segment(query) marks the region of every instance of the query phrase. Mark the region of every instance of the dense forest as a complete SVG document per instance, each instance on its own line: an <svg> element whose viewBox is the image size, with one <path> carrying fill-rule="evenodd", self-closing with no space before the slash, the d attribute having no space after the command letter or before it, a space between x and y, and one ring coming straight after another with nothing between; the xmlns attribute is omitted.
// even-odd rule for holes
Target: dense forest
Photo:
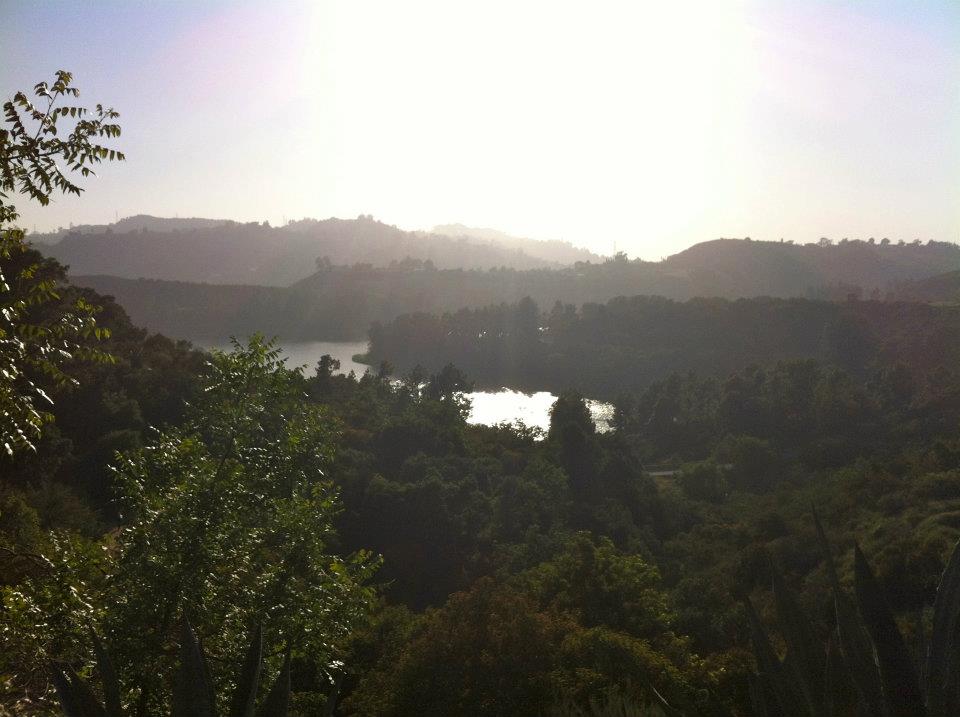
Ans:
<svg viewBox="0 0 960 717"><path fill-rule="evenodd" d="M136 323L172 336L197 340L215 340L262 330L289 340L363 339L372 322L387 322L402 314L416 312L441 313L531 298L541 306L606 302L616 297L646 294L681 300L696 297L799 297L846 301L849 297L885 301L910 296L911 282L925 280L950 267L960 267L960 250L953 244L939 243L895 245L864 242L812 245L736 240L703 243L661 262L632 261L621 255L601 263L579 263L562 269L440 269L427 259L405 258L384 266L362 263L344 266L322 261L312 275L285 288L252 285L252 278L233 285L175 282L158 280L163 273L154 266L142 266L140 279L85 275L77 269L92 265L83 257L71 269L76 281L119 299ZM194 264L195 247L170 253L198 276L207 260ZM268 243L258 250L272 261L284 254ZM141 256L134 243L122 250ZM127 246L129 238L116 238L119 247ZM235 231L264 232L263 228L254 227ZM216 251L208 261L222 262ZM114 274L106 263L99 270Z"/></svg>
<svg viewBox="0 0 960 717"><path fill-rule="evenodd" d="M363 595L364 612L340 616L326 630L322 651L300 642L291 662L291 696L299 711L326 699L337 683L337 715L551 714L619 694L636 706L663 700L686 714L752 714L746 683L753 668L749 626L739 604L745 594L775 632L770 566L783 572L825 642L831 610L823 556L814 540L810 505L822 513L832 543L845 551L857 539L873 563L884 595L912 635L959 530L954 517L960 506L960 382L931 342L957 348L954 309L922 305L764 300L674 302L641 297L539 315L533 302L447 316L442 327L474 333L480 321L501 321L503 347L520 336L541 345L554 330L566 332L556 341L582 361L603 360L605 373L618 379L616 431L597 434L579 394L564 391L555 405L546 436L521 425L473 426L466 424L468 376L448 364L438 346L416 333L422 363L396 382L383 370L355 379L335 374L335 362L326 359L304 373L286 368L257 339L227 355L211 356L133 327L118 304L87 289L70 289L43 310L48 317L67 310L76 294L103 308L97 322L112 333L99 343L116 361L68 366L80 382L76 390L56 390L52 421L35 452L2 459L3 639L8 646L0 672L14 676L5 699L42 705L45 654L83 666L90 658L83 621L95 618L112 642L125 695L144 694L136 664L156 664L153 699L163 696L170 663L161 644L130 636L155 629L150 582L173 574L174 562L153 577L142 560L169 560L184 546L157 544L155 556L142 552L195 511L189 482L144 496L157 469L173 478L189 447L238 410L242 427L249 411L320 410L322 469L337 509L318 549L343 558L342 581L324 588ZM211 612L190 617L217 659L216 684L232 684L223 660L239 654L243 616ZM706 357L689 363L604 360L613 336L623 343L620 353L675 351ZM287 430L262 414L277 436L240 433L252 460ZM215 527L281 518L258 513L241 521L230 499L219 509ZM63 280L63 267L28 253L4 271L41 260L45 275ZM477 367L476 344L458 344L457 360ZM230 592L210 595L211 610L229 610ZM565 381L594 377L573 359ZM839 564L843 585L852 581L852 564L843 552ZM38 634L32 615L58 615ZM126 562L123 570L109 562L116 549ZM109 603L121 588L131 593L121 604ZM931 350L910 353L909 342Z"/></svg>
<svg viewBox="0 0 960 717"><path fill-rule="evenodd" d="M902 283L896 287L895 294L898 298L908 301L916 301L936 303L960 303L960 271L953 271L926 278Z"/></svg>
<svg viewBox="0 0 960 717"><path fill-rule="evenodd" d="M590 396L612 399L621 393L637 393L678 370L721 378L750 364L769 365L781 360L814 359L863 377L878 366L902 363L919 383L938 380L942 373L955 376L960 362L960 306L854 300L833 302L798 299L694 299L680 303L657 296L618 297L604 304L564 305L558 302L544 312L529 297L519 302L440 315L421 313L401 316L389 323L374 325L370 332L370 360L387 360L405 371L419 364L431 371L453 362L484 386L512 385L529 390L579 390Z"/></svg>
<svg viewBox="0 0 960 717"><path fill-rule="evenodd" d="M571 268L561 277L577 286L559 294L557 284L537 280L539 272L524 275L518 283L540 302L559 300L576 303L605 300L615 295L645 293L682 298L697 296L841 296L858 291L865 298L882 298L899 282L922 279L960 267L960 251L954 243L822 239L813 244L723 239L703 242L658 262L634 260L613 262L564 242L520 239L492 230L445 224L431 232L407 232L364 215L352 220L335 219L290 221L284 226L203 219L160 218L140 215L105 226L82 226L52 234L30 235L31 240L70 268L74 275L104 275L186 282L287 286L306 279L319 269L356 265L389 268L411 263L442 269L463 270ZM491 297L504 286L495 278L491 282L473 281ZM611 282L613 294L603 294L596 282ZM474 305L468 293L464 305Z"/></svg>
<svg viewBox="0 0 960 717"><path fill-rule="evenodd" d="M338 265L369 264L383 268L412 257L440 268L485 269L504 266L520 270L560 266L553 258L558 248L547 242L526 242L521 246L463 235L452 237L424 232L407 232L364 215L354 220L329 219L292 221L281 227L271 227L268 223L132 217L100 230L67 231L53 244L50 236L38 236L35 241L78 274L107 274L130 278L149 278L222 284L254 284L285 287L312 274L319 266L332 263ZM562 242L559 247L582 260L594 256Z"/></svg>
<svg viewBox="0 0 960 717"><path fill-rule="evenodd" d="M956 716L960 708L960 310L950 293L960 249L950 244L712 242L654 264L624 257L558 269L441 270L431 258L403 256L384 266L316 261L316 272L289 287L199 284L104 277L70 281L59 250L98 246L120 265L150 243L185 271L213 261L240 235L259 247L258 280L285 272L278 233L307 236L297 252L325 231L345 246L361 224L375 245L423 240L446 251L487 252L492 245L412 237L367 218L282 228L186 220L162 239L150 224L117 237L97 230L69 235L45 255L27 242L10 195L48 204L53 193L81 194L72 174L126 157L111 144L121 134L114 109L78 109L69 71L32 90L43 111L21 92L5 103L0 146L0 714L81 717L207 717L527 715L574 717ZM136 325L150 311L179 335L221 329L333 338L370 327L369 371L344 376L330 354L308 367L288 366L276 342L260 333L209 353ZM476 426L468 422L473 382L555 390L546 431L516 422ZM612 430L598 433L583 394L613 400ZM215 250L177 256L172 247L206 243ZM241 257L218 280L255 266Z"/></svg>

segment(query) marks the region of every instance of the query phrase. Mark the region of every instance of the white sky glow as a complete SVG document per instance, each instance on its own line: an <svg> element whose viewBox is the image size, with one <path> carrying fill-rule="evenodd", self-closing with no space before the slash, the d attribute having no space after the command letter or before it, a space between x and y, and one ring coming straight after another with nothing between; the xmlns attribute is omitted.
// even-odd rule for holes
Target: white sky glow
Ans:
<svg viewBox="0 0 960 717"><path fill-rule="evenodd" d="M312 3L24 3L0 0L9 21L0 32L0 91L5 97L62 67L72 70L88 101L107 101L121 111L127 164L105 168L80 200L62 199L48 209L22 206L23 224L41 229L140 213L254 220L370 214L409 229L456 221L536 237L563 238L605 254L617 249L652 260L718 235L809 241L821 236L956 240L960 237L960 12L950 3L875 2L614 2L391 0Z"/></svg>

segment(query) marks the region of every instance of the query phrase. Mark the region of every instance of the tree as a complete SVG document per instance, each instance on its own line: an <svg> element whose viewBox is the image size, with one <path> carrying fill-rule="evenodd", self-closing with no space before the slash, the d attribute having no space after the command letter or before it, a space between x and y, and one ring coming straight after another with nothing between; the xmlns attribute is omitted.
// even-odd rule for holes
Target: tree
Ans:
<svg viewBox="0 0 960 717"><path fill-rule="evenodd" d="M530 597L487 577L476 582L468 591L454 594L442 608L425 613L403 645L380 661L373 670L362 676L359 687L347 702L351 712L358 715L501 715L536 714L556 696L557 688L551 673L559 667L559 645L577 626L565 616L554 612L541 611Z"/></svg>
<svg viewBox="0 0 960 717"><path fill-rule="evenodd" d="M79 89L72 86L72 74L61 69L56 75L53 83L40 82L33 89L38 102L46 102L46 108L38 107L21 91L3 105L4 119L9 128L0 129L0 225L17 220L19 214L9 200L10 193L18 192L46 206L55 191L79 196L83 190L73 181L71 173L78 173L83 177L95 175L92 166L106 161L125 160L123 153L99 144L102 138L115 138L121 135L120 126L114 122L120 114L98 103L93 113L80 106L57 106L66 97L79 98ZM68 118L76 121L65 139L58 136L64 128L59 122ZM59 160L66 166L60 167Z"/></svg>
<svg viewBox="0 0 960 717"><path fill-rule="evenodd" d="M213 664L211 675L219 694L227 694L254 624L264 624L264 651L273 669L286 648L306 671L320 676L334 668L339 643L364 612L369 591L361 585L376 565L364 552L343 558L328 549L338 506L336 492L326 473L334 446L335 427L318 405L303 400L305 381L300 370L284 368L277 349L255 336L246 347L235 344L232 354L214 353L203 392L180 427L157 431L147 447L124 455L115 468L125 526L104 538L102 556L92 557L68 550L50 560L51 570L5 594L0 615L0 641L13 636L20 654L10 654L16 673L28 665L46 665L50 659L69 660L81 668L85 659L85 621L96 625L113 654L126 702L138 704L137 714L157 713L166 702L182 618L187 615ZM62 626L62 632L50 631L51 622Z"/></svg>
<svg viewBox="0 0 960 717"><path fill-rule="evenodd" d="M84 350L77 340L92 336L100 338L106 333L97 327L94 317L97 308L78 298L72 310L39 325L30 321L31 310L59 298L54 281L41 275L41 264L21 262L27 250L23 231L11 225L19 216L10 196L19 193L46 206L55 192L79 195L82 191L73 178L78 172L83 178L94 174L92 165L125 158L123 153L100 144L101 139L119 137L118 113L99 104L93 113L80 106L58 104L66 97L78 98L79 90L72 86L72 74L59 70L52 84L42 82L33 87L39 108L21 91L3 105L5 127L0 128L0 445L10 455L23 448L33 448L51 414L44 407L53 402L37 381L37 376L47 374L60 386L73 382L62 370L63 363L84 352L88 358L107 360L106 354ZM72 129L63 125L73 121Z"/></svg>

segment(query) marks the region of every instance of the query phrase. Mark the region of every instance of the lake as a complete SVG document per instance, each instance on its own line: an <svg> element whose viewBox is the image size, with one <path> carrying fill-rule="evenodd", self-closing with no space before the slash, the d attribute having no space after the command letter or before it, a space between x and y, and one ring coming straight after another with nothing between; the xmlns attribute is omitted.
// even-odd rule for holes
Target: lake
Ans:
<svg viewBox="0 0 960 717"><path fill-rule="evenodd" d="M557 396L547 392L525 393L506 388L496 391L477 391L467 394L472 406L468 422L472 424L491 425L521 421L528 427L536 427L546 431L549 427L549 411ZM307 376L312 374L321 356L328 354L340 362L340 373L346 375L352 370L358 377L371 367L353 360L353 355L365 353L367 349L367 342L316 342L293 342L281 344L282 354L287 360L287 366L306 366ZM613 415L613 405L588 398L587 404L598 431L603 432L610 430L610 421ZM231 350L229 344L221 344L213 348Z"/></svg>

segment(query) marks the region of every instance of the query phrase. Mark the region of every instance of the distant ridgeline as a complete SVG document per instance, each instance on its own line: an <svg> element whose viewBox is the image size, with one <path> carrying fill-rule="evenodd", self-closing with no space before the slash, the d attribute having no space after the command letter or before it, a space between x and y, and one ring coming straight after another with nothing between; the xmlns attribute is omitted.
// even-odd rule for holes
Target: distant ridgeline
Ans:
<svg viewBox="0 0 960 717"><path fill-rule="evenodd" d="M42 244L45 252L70 267L73 275L103 275L194 282L288 286L332 265L366 264L378 268L495 269L527 270L568 267L578 278L587 263L600 264L605 258L561 241L545 241L513 237L494 230L452 225L436 227L433 232L408 232L364 216L354 219L301 220L276 228L263 224L192 218L160 218L140 215L106 226L80 226L50 234L29 235L34 244ZM619 294L655 293L673 288L675 299L696 296L799 296L829 298L862 291L864 297L881 298L896 285L960 269L960 247L946 242L904 243L848 241L808 244L722 239L700 243L660 262L628 261L620 254L603 275L589 274L600 281L617 280ZM586 285L582 300L605 300L617 294L599 296ZM534 296L542 301L578 301L578 297Z"/></svg>
<svg viewBox="0 0 960 717"><path fill-rule="evenodd" d="M372 322L386 323L405 313L440 313L532 299L539 305L602 303L619 296L649 295L684 300L695 297L800 297L835 300L859 299L949 301L958 279L940 273L960 269L960 247L946 243L882 244L857 241L817 245L731 240L706 241L661 262L630 261L621 255L599 263L583 262L556 268L443 269L440 256L474 266L493 251L527 263L535 261L523 243L524 250L429 234L413 234L367 219L293 223L281 230L255 225L230 225L179 232L72 236L47 251L70 266L74 282L117 297L137 323L172 336L207 340L260 331L289 340L356 340L365 338ZM313 273L287 287L278 286L306 266ZM374 260L342 265L358 255ZM186 282L201 277L208 283Z"/></svg>
<svg viewBox="0 0 960 717"><path fill-rule="evenodd" d="M601 258L562 242L540 242L507 238L493 240L465 235L453 237L423 232L407 232L365 216L355 220L302 220L277 228L264 224L196 219L164 219L143 216L129 218L108 227L82 227L60 234L31 236L49 255L70 266L73 274L106 274L129 278L144 278L224 284L251 284L286 286L307 277L322 266L363 263L386 268L411 258L441 268L479 268L504 267L524 269L559 267L562 263L555 258L596 259Z"/></svg>
<svg viewBox="0 0 960 717"><path fill-rule="evenodd" d="M880 366L905 365L919 385L936 380L939 373L955 373L960 365L960 305L941 306L919 303L864 301L829 302L800 299L699 299L677 302L658 297L639 296L583 305L581 309L559 303L543 314L532 300L478 309L464 309L452 314L410 314L371 328L370 357L374 363L386 359L404 372L419 364L430 373L450 361L481 385L506 385L532 390L576 389L587 395L607 399L642 391L670 374L689 371L704 376L724 377L750 365L769 365L783 360L816 359L865 379Z"/></svg>

